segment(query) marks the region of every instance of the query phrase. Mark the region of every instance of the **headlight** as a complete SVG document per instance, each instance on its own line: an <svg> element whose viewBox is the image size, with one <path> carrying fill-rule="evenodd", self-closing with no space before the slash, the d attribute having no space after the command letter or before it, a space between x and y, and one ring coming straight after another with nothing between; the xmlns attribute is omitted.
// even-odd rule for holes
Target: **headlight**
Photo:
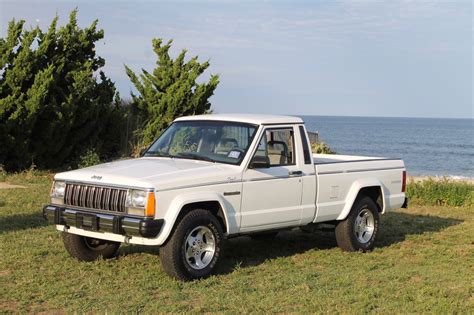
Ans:
<svg viewBox="0 0 474 315"><path fill-rule="evenodd" d="M143 216L154 216L155 212L155 199L154 194L155 193L141 190L131 190L133 189L127 191L126 205L128 214Z"/></svg>
<svg viewBox="0 0 474 315"><path fill-rule="evenodd" d="M51 191L51 203L56 204L62 204L64 203L64 199L66 184L64 181L54 181Z"/></svg>
<svg viewBox="0 0 474 315"><path fill-rule="evenodd" d="M51 195L51 197L63 198L65 193L66 183L63 181L55 181L53 184Z"/></svg>
<svg viewBox="0 0 474 315"><path fill-rule="evenodd" d="M146 204L147 199L146 197L147 193L146 191L138 190L128 190L127 195L126 207L144 208Z"/></svg>

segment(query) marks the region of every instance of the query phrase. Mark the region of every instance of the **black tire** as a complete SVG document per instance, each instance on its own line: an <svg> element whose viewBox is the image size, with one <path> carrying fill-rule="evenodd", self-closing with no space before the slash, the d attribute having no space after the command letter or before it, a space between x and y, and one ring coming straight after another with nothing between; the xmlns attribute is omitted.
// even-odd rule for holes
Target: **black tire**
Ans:
<svg viewBox="0 0 474 315"><path fill-rule="evenodd" d="M335 232L337 244L342 250L350 252L359 251L365 252L370 251L374 248L375 243L377 239L380 221L379 207L377 205L371 198L364 196L356 200L349 214L345 220L339 222L336 226ZM357 227L364 227L364 226L368 227L360 230ZM357 223L366 221L360 225Z"/></svg>
<svg viewBox="0 0 474 315"><path fill-rule="evenodd" d="M249 234L249 235L253 240L264 241L268 241L272 240L278 235L278 231L267 231L269 232L264 232L252 234Z"/></svg>
<svg viewBox="0 0 474 315"><path fill-rule="evenodd" d="M115 257L117 253L121 243L92 238L63 232L63 242L66 249L69 254L77 259L81 261L93 261L98 259L101 257L105 259L111 258Z"/></svg>
<svg viewBox="0 0 474 315"><path fill-rule="evenodd" d="M222 251L221 244L223 237L223 233L221 225L215 216L207 210L200 209L196 209L189 212L178 222L171 235L166 242L160 249L160 258L164 271L171 276L177 279L186 281L208 277L214 270L218 261ZM199 244L193 245L189 242L195 237L199 238L198 235L203 230L205 234L201 236L202 246L199 250ZM206 246L214 247L214 252L202 250ZM202 262L200 270L197 264L198 261ZM195 256L189 257L190 249Z"/></svg>

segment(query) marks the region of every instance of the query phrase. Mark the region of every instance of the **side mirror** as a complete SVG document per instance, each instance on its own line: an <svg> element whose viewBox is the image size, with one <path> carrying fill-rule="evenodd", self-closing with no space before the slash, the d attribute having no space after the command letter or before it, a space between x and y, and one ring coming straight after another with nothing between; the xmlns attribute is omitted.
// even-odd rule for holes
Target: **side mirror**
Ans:
<svg viewBox="0 0 474 315"><path fill-rule="evenodd" d="M146 148L141 149L139 153L139 157L143 157L146 152L148 151L148 147Z"/></svg>
<svg viewBox="0 0 474 315"><path fill-rule="evenodd" d="M270 162L268 157L266 156L254 156L251 161L249 167L249 168L253 169L262 168L269 168L270 166Z"/></svg>

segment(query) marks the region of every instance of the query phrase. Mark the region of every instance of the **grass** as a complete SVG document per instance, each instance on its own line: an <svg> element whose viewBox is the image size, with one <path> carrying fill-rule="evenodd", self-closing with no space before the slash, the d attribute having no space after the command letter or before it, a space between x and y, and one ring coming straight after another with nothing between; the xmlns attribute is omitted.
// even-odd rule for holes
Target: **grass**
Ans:
<svg viewBox="0 0 474 315"><path fill-rule="evenodd" d="M468 182L458 181L454 181L447 178L439 179L428 178L428 179L421 181L410 181L407 187L407 195L411 201L418 204L433 205L462 206L474 206L474 185Z"/></svg>
<svg viewBox="0 0 474 315"><path fill-rule="evenodd" d="M136 312L218 312L241 313L279 312L356 313L474 313L474 274L472 270L474 258L474 212L472 207L432 206L419 205L385 215L382 220L382 235L373 253L345 253L337 248L332 232L319 231L314 234L292 231L281 233L273 242L255 241L247 237L236 238L227 242L217 275L204 280L187 283L172 280L162 271L157 248L134 246L122 246L118 259L84 263L78 262L68 256L63 247L60 234L42 219L40 209L47 201L52 177L47 173L7 175L7 182L26 185L28 189L0 190L0 312L109 312L113 313Z"/></svg>

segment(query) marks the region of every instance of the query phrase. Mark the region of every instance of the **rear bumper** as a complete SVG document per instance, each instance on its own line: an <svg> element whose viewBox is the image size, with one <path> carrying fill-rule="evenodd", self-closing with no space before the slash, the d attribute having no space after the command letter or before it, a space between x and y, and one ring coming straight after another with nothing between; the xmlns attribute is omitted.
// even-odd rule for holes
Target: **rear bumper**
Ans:
<svg viewBox="0 0 474 315"><path fill-rule="evenodd" d="M43 215L46 220L53 224L79 228L84 230L96 232L105 232L117 234L125 236L137 236L147 238L155 238L159 233L164 223L164 220L151 218L140 218L123 215L107 214L90 211L52 205L48 205L43 208Z"/></svg>
<svg viewBox="0 0 474 315"><path fill-rule="evenodd" d="M401 207L402 208L408 208L408 199L406 196L403 204Z"/></svg>

